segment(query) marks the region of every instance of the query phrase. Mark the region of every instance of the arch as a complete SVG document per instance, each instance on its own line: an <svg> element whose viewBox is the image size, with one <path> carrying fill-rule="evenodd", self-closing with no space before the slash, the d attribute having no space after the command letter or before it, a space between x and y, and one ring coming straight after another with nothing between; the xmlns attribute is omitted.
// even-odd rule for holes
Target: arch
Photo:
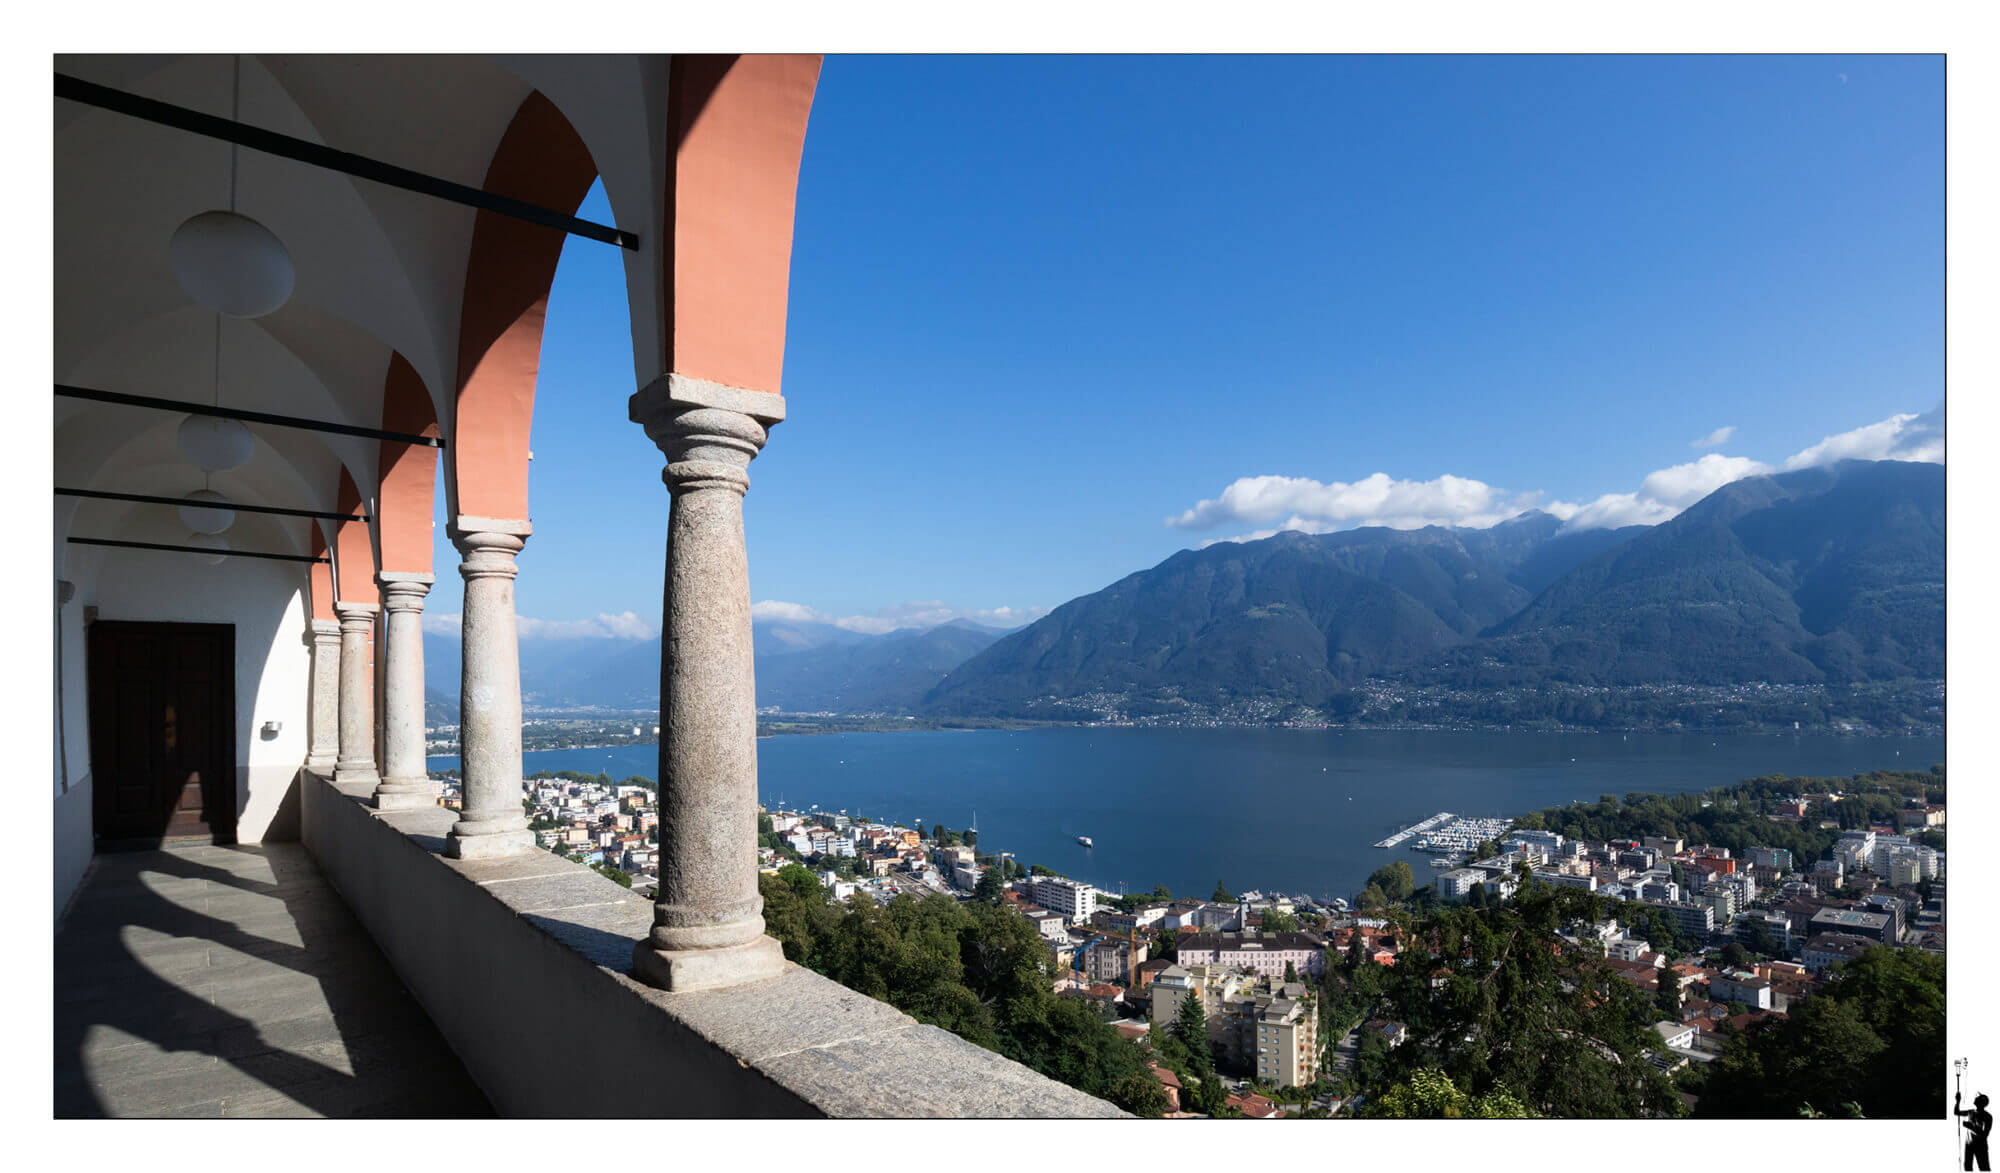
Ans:
<svg viewBox="0 0 2000 1173"><path fill-rule="evenodd" d="M375 515L384 571L425 574L431 573L433 544L432 525L437 457L437 448L383 439L380 457L381 476ZM393 354L385 381L381 425L384 430L435 437L440 434L431 399L418 373L400 354Z"/></svg>
<svg viewBox="0 0 2000 1173"><path fill-rule="evenodd" d="M334 546L334 582L337 601L351 603L379 603L379 595L375 574L378 568L374 546L370 532L370 517L338 521ZM348 473L343 468L340 478L336 509L343 514L361 509L362 497Z"/></svg>
<svg viewBox="0 0 2000 1173"><path fill-rule="evenodd" d="M482 210L477 213L466 271L447 482L451 514L524 520L528 518L527 457L547 300L566 236L564 232ZM575 211L596 178L597 170L581 138L552 102L537 90L522 102L493 156L483 189L562 211Z"/></svg>
<svg viewBox="0 0 2000 1173"><path fill-rule="evenodd" d="M797 178L821 57L813 54L695 55L675 55L670 72L669 124L673 147L665 187L668 230L663 251L665 335L671 373L737 388L776 393L781 383Z"/></svg>
<svg viewBox="0 0 2000 1173"><path fill-rule="evenodd" d="M333 569L330 561L314 562L308 566L309 618L313 620L335 621L333 579ZM311 527L309 550L313 557L320 558L328 555L329 549L322 527L316 524Z"/></svg>

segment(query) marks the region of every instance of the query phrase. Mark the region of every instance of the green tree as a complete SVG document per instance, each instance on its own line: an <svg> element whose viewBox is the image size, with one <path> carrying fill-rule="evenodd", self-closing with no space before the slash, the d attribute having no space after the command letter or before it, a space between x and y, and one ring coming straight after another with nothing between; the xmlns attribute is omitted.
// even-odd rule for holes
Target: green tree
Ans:
<svg viewBox="0 0 2000 1173"><path fill-rule="evenodd" d="M1591 914L1594 899L1578 890L1536 886L1505 905L1479 910L1453 905L1416 918L1397 935L1404 948L1394 967L1379 971L1385 1015L1408 1026L1408 1042L1383 1054L1371 1073L1367 1043L1361 1060L1363 1083L1369 1088L1408 1082L1420 1068L1433 1067L1475 1100L1502 1089L1538 1115L1558 1117L1638 1117L1679 1115L1684 1109L1669 1080L1647 1060L1661 1045L1650 1025L1658 1018L1654 1001L1588 952L1566 945L1560 929Z"/></svg>
<svg viewBox="0 0 2000 1173"><path fill-rule="evenodd" d="M1368 879L1368 886L1379 889L1385 902L1391 903L1405 899L1413 892L1415 887L1413 870L1407 861L1399 860L1374 871Z"/></svg>
<svg viewBox="0 0 2000 1173"><path fill-rule="evenodd" d="M629 890L632 886L632 878L629 873L613 866L599 864L592 867L597 871Z"/></svg>
<svg viewBox="0 0 2000 1173"><path fill-rule="evenodd" d="M1820 993L1794 1006L1787 1017L1761 1019L1728 1039L1720 1057L1710 1066L1697 1109L1698 1116L1763 1118L1794 1117L1805 1104L1825 1109L1851 1103L1867 1118L1934 1118L1937 1073L1945 1068L1944 1024L1945 960L1933 954L1877 946L1840 968Z"/></svg>
<svg viewBox="0 0 2000 1173"><path fill-rule="evenodd" d="M1157 900L1172 900L1172 895L1171 890L1164 884L1156 884L1152 892L1152 896Z"/></svg>
<svg viewBox="0 0 2000 1173"><path fill-rule="evenodd" d="M1297 931L1299 927L1298 921L1292 913L1276 908L1264 909L1262 916L1262 925L1264 930L1274 932L1282 932Z"/></svg>
<svg viewBox="0 0 2000 1173"><path fill-rule="evenodd" d="M1228 903L1233 902L1234 898L1224 884L1219 878L1210 901L1217 903Z"/></svg>
<svg viewBox="0 0 2000 1173"><path fill-rule="evenodd" d="M1496 1088L1476 1098L1468 1094L1438 1068L1426 1067L1413 1072L1407 1080L1396 1085L1370 1102L1366 1115L1379 1118L1480 1119L1533 1117L1537 1114L1506 1088Z"/></svg>
<svg viewBox="0 0 2000 1173"><path fill-rule="evenodd" d="M1191 992L1182 998L1171 1029L1173 1036L1186 1049L1192 1073L1201 1079L1212 1073L1213 1064L1205 1013L1199 994Z"/></svg>
<svg viewBox="0 0 2000 1173"><path fill-rule="evenodd" d="M1127 1076L1116 1085L1107 1098L1124 1110L1142 1118L1163 1118L1170 1107L1165 1087L1148 1071L1138 1071Z"/></svg>
<svg viewBox="0 0 2000 1173"><path fill-rule="evenodd" d="M981 873L975 889L975 899L985 904L996 905L1002 902L1004 890L1004 883L999 867L988 867Z"/></svg>
<svg viewBox="0 0 2000 1173"><path fill-rule="evenodd" d="M1293 962L1288 960L1285 965L1284 981L1289 984L1298 982L1298 976Z"/></svg>
<svg viewBox="0 0 2000 1173"><path fill-rule="evenodd" d="M1671 1022L1681 1022L1681 1004L1680 975L1668 965L1663 964L1656 969L1657 987L1657 1001L1660 1017Z"/></svg>

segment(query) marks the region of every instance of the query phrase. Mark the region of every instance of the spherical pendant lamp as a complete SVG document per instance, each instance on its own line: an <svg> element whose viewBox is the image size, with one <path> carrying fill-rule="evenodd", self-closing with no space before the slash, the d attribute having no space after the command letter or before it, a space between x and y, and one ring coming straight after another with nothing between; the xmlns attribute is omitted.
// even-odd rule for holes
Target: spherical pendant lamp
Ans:
<svg viewBox="0 0 2000 1173"><path fill-rule="evenodd" d="M197 303L233 318L256 318L273 312L287 302L294 288L295 270L285 245L264 225L235 211L213 210L193 216L176 228L169 245L169 263L178 281Z"/></svg>
<svg viewBox="0 0 2000 1173"><path fill-rule="evenodd" d="M221 537L206 533L192 532L184 543L215 552L202 558L203 561L211 565L218 565L226 559L230 548L227 542Z"/></svg>
<svg viewBox="0 0 2000 1173"><path fill-rule="evenodd" d="M178 431L178 444L183 454L198 467L209 473L232 470L248 462L253 453L253 439L247 427L239 421L218 417L190 414L181 424Z"/></svg>
<svg viewBox="0 0 2000 1173"><path fill-rule="evenodd" d="M235 510L226 508L227 500L222 494L209 489L202 489L187 495L185 499L189 504L177 507L181 519L190 529L198 533L214 535L222 533L232 525L235 517ZM219 503L224 507L211 506L210 502Z"/></svg>

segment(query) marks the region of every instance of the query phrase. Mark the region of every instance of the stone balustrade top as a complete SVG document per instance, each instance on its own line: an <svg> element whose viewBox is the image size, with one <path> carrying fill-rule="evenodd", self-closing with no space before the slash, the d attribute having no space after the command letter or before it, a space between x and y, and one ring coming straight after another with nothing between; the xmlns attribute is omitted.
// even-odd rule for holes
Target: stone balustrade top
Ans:
<svg viewBox="0 0 2000 1173"><path fill-rule="evenodd" d="M337 783L310 771L303 775L307 845L501 1112L518 1115L823 1116L857 1118L988 1117L1121 1117L1121 1110L790 962L777 978L726 989L674 993L641 984L629 974L635 944L652 930L653 903L588 868L543 851L494 859L456 859L444 855L445 837L457 816L446 808L372 812L366 805L373 784ZM604 1074L623 1048L625 1069L616 1079ZM464 941L476 946L478 965L468 972Z"/></svg>

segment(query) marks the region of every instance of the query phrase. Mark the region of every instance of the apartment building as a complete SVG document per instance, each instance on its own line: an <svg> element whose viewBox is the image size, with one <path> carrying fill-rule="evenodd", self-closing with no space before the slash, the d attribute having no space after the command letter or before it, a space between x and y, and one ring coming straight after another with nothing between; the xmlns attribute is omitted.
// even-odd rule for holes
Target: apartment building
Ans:
<svg viewBox="0 0 2000 1173"><path fill-rule="evenodd" d="M1034 881L1030 894L1031 899L1038 905L1060 914L1070 923L1087 922L1096 912L1096 890L1089 885L1059 877L1040 877Z"/></svg>
<svg viewBox="0 0 2000 1173"><path fill-rule="evenodd" d="M1152 1022L1161 1028L1174 1022L1186 997L1200 998L1212 1044L1221 1052L1224 1066L1287 1086L1303 1086L1319 1077L1318 1009L1310 987L1214 965L1176 965L1164 968L1152 982Z"/></svg>

